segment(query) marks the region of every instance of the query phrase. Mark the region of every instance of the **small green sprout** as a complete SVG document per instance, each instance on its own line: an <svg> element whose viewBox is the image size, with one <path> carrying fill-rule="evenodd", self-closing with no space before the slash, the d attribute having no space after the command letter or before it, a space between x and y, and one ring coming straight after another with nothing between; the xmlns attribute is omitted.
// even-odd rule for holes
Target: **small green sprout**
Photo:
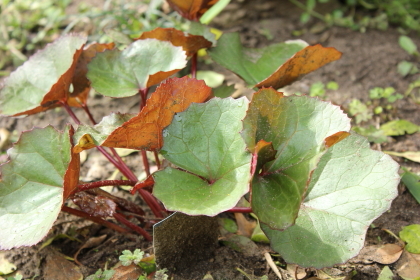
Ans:
<svg viewBox="0 0 420 280"><path fill-rule="evenodd" d="M120 256L119 259L121 262L123 266L128 266L133 263L137 265L141 260L143 258L144 252L139 249L135 249L133 253L129 250L124 250Z"/></svg>
<svg viewBox="0 0 420 280"><path fill-rule="evenodd" d="M86 280L107 280L111 279L111 278L115 273L115 271L113 270L106 270L102 271L102 269L99 269L96 273L87 277Z"/></svg>

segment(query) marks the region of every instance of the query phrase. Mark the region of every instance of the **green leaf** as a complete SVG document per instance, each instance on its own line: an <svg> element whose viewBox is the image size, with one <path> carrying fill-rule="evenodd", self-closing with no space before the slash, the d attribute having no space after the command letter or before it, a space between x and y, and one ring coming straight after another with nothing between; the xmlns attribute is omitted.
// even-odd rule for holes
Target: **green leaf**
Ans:
<svg viewBox="0 0 420 280"><path fill-rule="evenodd" d="M385 135L390 136L398 136L406 134L412 134L418 132L420 129L420 127L409 121L405 120L395 120L389 122L382 125L381 125L380 129L384 132Z"/></svg>
<svg viewBox="0 0 420 280"><path fill-rule="evenodd" d="M247 116L244 120L244 130L242 134L249 150L254 152L256 143L261 140L272 142L273 147L277 152L276 159L265 164L261 170L256 170L252 183L252 210L259 218L262 223L268 224L271 228L284 229L292 225L296 219L299 207L304 197L311 174L316 165L319 158L325 150L325 138L341 131L348 131L350 127L350 120L339 107L323 101L305 96L297 96L281 97L280 93L270 89L264 89L254 94Z"/></svg>
<svg viewBox="0 0 420 280"><path fill-rule="evenodd" d="M338 263L343 263L357 254L363 246L366 232L370 223L389 208L392 200L397 196L397 187L399 182L398 169L398 164L388 156L378 151L371 150L368 141L364 138L354 133L327 150L320 160L312 175L308 189L308 193L300 208L296 224L283 231L272 230L267 226L262 224L262 228L271 241L272 248L280 253L286 262L299 264L304 267L312 267L319 268L331 266Z"/></svg>
<svg viewBox="0 0 420 280"><path fill-rule="evenodd" d="M10 160L1 166L2 181L0 183L0 224L4 225L0 229L0 249L4 250L22 246L29 246L38 242L47 234L61 209L63 201L63 179L71 159L71 145L68 127L64 133L55 130L51 125L44 128L36 128L31 131L23 133L20 139L8 153Z"/></svg>
<svg viewBox="0 0 420 280"><path fill-rule="evenodd" d="M338 83L334 81L331 81L327 83L326 88L330 90L338 90L339 88L339 87Z"/></svg>
<svg viewBox="0 0 420 280"><path fill-rule="evenodd" d="M353 125L352 130L361 135L367 137L369 142L379 143L383 143L387 141L387 136L385 135L383 130L379 129L372 125L365 127L354 126Z"/></svg>
<svg viewBox="0 0 420 280"><path fill-rule="evenodd" d="M412 41L412 39L407 36L403 35L399 37L399 43L400 47L404 49L407 53L411 55L415 55L417 52L417 48L416 44Z"/></svg>
<svg viewBox="0 0 420 280"><path fill-rule="evenodd" d="M394 274L393 273L389 267L390 266L385 266L382 270L377 280L392 280L394 278Z"/></svg>
<svg viewBox="0 0 420 280"><path fill-rule="evenodd" d="M197 74L196 79L199 80L204 80L207 86L213 88L221 86L225 78L224 75L218 73L213 71L209 71L199 70L201 71L197 71L196 76Z"/></svg>
<svg viewBox="0 0 420 280"><path fill-rule="evenodd" d="M44 49L38 52L9 76L5 81L3 88L0 89L0 114L9 116L25 112L36 108L41 105L44 98L52 89L53 85L55 85L63 75L67 73L72 66L75 66L74 56L77 51L81 49L86 41L86 38L76 35L71 34L62 37L50 44ZM67 89L63 88L63 90L68 90L69 83L67 83ZM70 80L71 75L68 75Z"/></svg>
<svg viewBox="0 0 420 280"><path fill-rule="evenodd" d="M420 254L420 224L413 224L403 228L403 230L399 232L399 235L401 239L407 243L406 247L405 248L408 252L416 254Z"/></svg>
<svg viewBox="0 0 420 280"><path fill-rule="evenodd" d="M89 70L87 76L92 83L92 87L101 94L112 97L125 97L135 95L141 90L158 83L185 67L186 63L186 56L181 47L175 47L171 43L154 39L146 39L135 41L122 51L116 49L112 50L108 50L98 54L88 65Z"/></svg>
<svg viewBox="0 0 420 280"><path fill-rule="evenodd" d="M250 85L255 85L271 75L285 62L297 52L306 47L307 43L299 40L282 43L274 44L260 49L244 48L241 43L240 38L238 33L225 33L218 41L216 47L209 50L209 53L212 59L217 63L238 75Z"/></svg>
<svg viewBox="0 0 420 280"><path fill-rule="evenodd" d="M124 123L133 118L137 114L130 114L112 113L108 116L105 116L101 121L101 122L93 126L85 125L79 125L73 137L75 145L76 152L79 152L85 149L93 148L95 146L100 146L112 132L118 128ZM85 138L87 134L91 138ZM93 140L93 142L87 141L85 140Z"/></svg>
<svg viewBox="0 0 420 280"><path fill-rule="evenodd" d="M213 88L213 93L215 97L224 98L226 98L230 96L236 91L235 86L236 85L230 85L230 86L223 84L222 85L214 89Z"/></svg>
<svg viewBox="0 0 420 280"><path fill-rule="evenodd" d="M402 176L402 180L404 184L417 201L419 204L420 202L420 176L417 175L411 172L406 171Z"/></svg>
<svg viewBox="0 0 420 280"><path fill-rule="evenodd" d="M239 200L249 189L251 154L247 152L245 144L239 133L242 128L242 121L248 107L248 102L245 98L235 99L230 98L224 99L214 98L203 104L192 103L187 110L176 115L171 124L163 131L164 143L161 153L168 160L184 170L169 167L153 174L155 182L153 193L158 199L162 201L168 210L179 211L191 215L204 215L213 216L234 207Z"/></svg>
<svg viewBox="0 0 420 280"><path fill-rule="evenodd" d="M404 77L411 73L412 69L416 66L411 62L405 61L406 60L399 62L397 66L397 70L400 75Z"/></svg>

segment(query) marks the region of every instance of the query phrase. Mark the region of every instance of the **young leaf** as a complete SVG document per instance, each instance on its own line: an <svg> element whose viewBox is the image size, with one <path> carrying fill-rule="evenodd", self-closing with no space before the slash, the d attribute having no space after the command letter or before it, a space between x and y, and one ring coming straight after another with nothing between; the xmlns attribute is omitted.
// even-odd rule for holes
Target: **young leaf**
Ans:
<svg viewBox="0 0 420 280"><path fill-rule="evenodd" d="M29 115L44 111L61 105L59 101L65 99L69 96L69 85L71 84L78 59L82 51L86 38L73 34L69 34L61 37L57 40L50 44L44 49L38 52L9 76L5 81L3 86L0 91L0 114L7 116Z"/></svg>
<svg viewBox="0 0 420 280"><path fill-rule="evenodd" d="M87 76L95 90L104 95L112 97L124 97L131 96L139 92L139 90L149 87L162 81L186 66L186 56L181 47L175 47L171 43L154 39L137 40L121 52L116 49L98 53L94 59L89 63Z"/></svg>
<svg viewBox="0 0 420 280"><path fill-rule="evenodd" d="M212 6L219 1L217 0L168 0L169 5L183 17L187 19L192 21L196 21Z"/></svg>
<svg viewBox="0 0 420 280"><path fill-rule="evenodd" d="M417 132L420 131L420 127L413 123L409 121L405 120L394 120L381 125L380 129L388 136L398 136L406 134L412 134Z"/></svg>
<svg viewBox="0 0 420 280"><path fill-rule="evenodd" d="M363 246L367 228L371 222L389 208L392 200L397 196L397 186L399 182L398 165L389 156L377 151L371 150L368 141L360 136L353 134L342 141L329 148L321 158L311 177L307 194L300 208L298 217L295 224L283 231L272 230L262 223L262 228L271 241L271 246L282 255L286 262L296 263L304 267L310 267L321 268L344 262L357 254Z"/></svg>
<svg viewBox="0 0 420 280"><path fill-rule="evenodd" d="M101 145L111 133L135 116L135 114L128 114L112 113L112 114L103 118L101 122L97 124L92 127L87 125L79 125L73 137L75 143L77 143L73 149L74 152L79 153L84 150L90 149Z"/></svg>
<svg viewBox="0 0 420 280"><path fill-rule="evenodd" d="M122 148L155 150L162 148L162 130L171 123L173 116L177 113L184 111L192 102L199 103L203 102L209 98L211 94L211 89L202 81L186 77L181 78L171 78L161 84L146 102L146 105L138 115L125 123L110 134L106 139L102 145L109 147L118 147Z"/></svg>
<svg viewBox="0 0 420 280"><path fill-rule="evenodd" d="M420 202L420 176L416 174L411 172L405 171L402 176L402 180L404 184L408 189L410 192L414 197L419 204Z"/></svg>
<svg viewBox="0 0 420 280"><path fill-rule="evenodd" d="M259 88L264 87L280 88L290 84L305 75L331 62L341 58L342 53L331 47L325 48L319 44L313 46L309 46L298 52L291 58L277 69L273 74L264 80L254 86Z"/></svg>
<svg viewBox="0 0 420 280"><path fill-rule="evenodd" d="M155 185L152 193L165 204L167 209L181 212L191 215L204 215L213 216L234 207L239 200L248 190L248 185L250 178L250 170L251 154L247 152L245 144L239 133L242 128L242 120L246 113L248 102L244 97L236 100L231 98L223 99L215 98L204 104L193 104L184 112L177 114L171 124L164 130L164 145L161 151L165 158L186 171L169 167L153 174Z"/></svg>
<svg viewBox="0 0 420 280"><path fill-rule="evenodd" d="M147 38L156 39L162 41L167 41L171 42L175 46L180 46L186 52L187 56L191 56L203 48L208 48L212 46L212 43L204 38L203 36L198 36L189 34L185 35L184 32L177 30L173 28L157 28L151 31L141 33L143 34L137 39L149 39Z"/></svg>
<svg viewBox="0 0 420 280"><path fill-rule="evenodd" d="M10 249L15 247L32 245L40 241L48 232L59 213L64 199L64 193L70 193L77 185L79 175L74 166L68 166L72 162L77 162L71 158L79 155L71 155L71 129L67 128L65 132L56 131L51 125L42 129L36 128L31 131L23 133L20 139L8 153L10 160L1 166L2 181L0 183L0 224L9 226L0 226L0 249ZM66 174L72 174L72 178L66 178Z"/></svg>
<svg viewBox="0 0 420 280"><path fill-rule="evenodd" d="M268 77L274 73L278 67L284 63L297 52L306 47L307 43L303 41L291 41L283 43L274 44L267 47L258 49L244 48L241 43L239 33L224 33L218 41L216 47L209 50L209 53L212 59L217 63L238 75L249 85L255 85Z"/></svg>
<svg viewBox="0 0 420 280"><path fill-rule="evenodd" d="M405 248L408 252L416 254L420 254L420 224L411 224L413 225L405 226L399 233L400 238L407 243L406 247Z"/></svg>
<svg viewBox="0 0 420 280"><path fill-rule="evenodd" d="M282 97L282 94L272 89L263 89L255 93L246 117L244 121L244 130L242 134L249 150L254 153L258 142L262 140L272 143L273 149L277 151L276 160L264 163L262 170L256 170L252 185L252 201L251 205L254 213L258 216L262 223L268 224L271 228L284 229L292 225L296 218L301 203L304 197L311 174L326 146L324 139L341 131L348 131L350 127L350 120L338 107L331 104L317 99L304 96L298 96Z"/></svg>

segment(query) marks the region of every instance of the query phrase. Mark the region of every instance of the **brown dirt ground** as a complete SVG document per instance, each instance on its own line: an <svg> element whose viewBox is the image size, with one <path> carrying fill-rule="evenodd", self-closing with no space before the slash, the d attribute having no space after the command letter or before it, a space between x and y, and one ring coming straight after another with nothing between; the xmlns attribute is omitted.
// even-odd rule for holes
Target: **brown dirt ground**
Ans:
<svg viewBox="0 0 420 280"><path fill-rule="evenodd" d="M342 59L310 74L284 90L290 92L297 91L308 93L311 84L318 81L326 82L335 81L340 85L339 90L328 92L328 99L346 109L352 97L367 101L369 89L377 86L384 87L393 86L398 92L403 93L411 82L419 78L419 74L402 79L395 70L399 61L411 59L398 45L398 31L392 27L385 31L372 30L362 33L344 28L332 27L317 33L305 32L300 38L311 44L321 43L325 46L332 46L344 53ZM248 47L261 47L268 44L297 38L291 35L293 30L309 30L317 21L313 21L304 26L298 21L301 11L287 1L268 1L232 1L228 9L214 21L214 26L226 31L237 31L241 33L243 43ZM77 230L79 238L85 241L89 238L106 234L107 237L103 243L91 249L83 249L80 253L78 259L82 263L81 270L85 276L93 273L107 264L109 268L116 263L121 250L139 248L152 254L152 245L135 235L122 235L105 228L62 213L48 236ZM269 275L269 279L278 279L269 269L263 256L247 257L227 247L219 246L211 260L192 265L187 271L177 273L173 279L201 279L209 271L215 279L247 279L235 269L240 268L251 275ZM396 240L382 229L388 229L397 234L403 226L416 223L420 225L420 206L403 185L399 186L399 195L392 204L392 208L373 223L377 227L368 229L366 244L396 243ZM33 247L14 249L9 252L8 257L24 275L25 279L37 275L37 279L45 279L45 273L47 250L39 250L39 244ZM35 126L43 127L50 123L62 128L68 120L63 110L58 109L23 119L1 118L0 127L13 131L25 131ZM89 103L97 120L113 111L136 112L139 105L136 97L117 100L96 96ZM113 173L113 167L99 159L94 152L89 152L88 160L83 165L82 175L91 179L106 179ZM375 147L398 152L420 150L420 137L418 133L391 139L391 142ZM395 110L389 119L406 119L420 125L420 114L419 105L408 99L397 101ZM383 265L377 264L357 264L349 262L337 268L345 272L356 270L358 274L352 279L376 279ZM68 256L73 256L81 244L67 239L60 239L53 242L52 246ZM126 158L128 163L138 174L141 170L140 160L136 154ZM401 165L411 167L414 172L420 172L420 165L400 158L395 158ZM91 166L99 164L102 168L88 174ZM274 40L269 40L262 34L268 30L273 36ZM237 78L225 71L228 80L238 82ZM420 46L420 38L415 34L411 34L414 41ZM81 112L76 112L82 121L88 121ZM259 244L261 251L270 249L265 245ZM117 195L125 195L121 190ZM395 269L394 263L390 268Z"/></svg>

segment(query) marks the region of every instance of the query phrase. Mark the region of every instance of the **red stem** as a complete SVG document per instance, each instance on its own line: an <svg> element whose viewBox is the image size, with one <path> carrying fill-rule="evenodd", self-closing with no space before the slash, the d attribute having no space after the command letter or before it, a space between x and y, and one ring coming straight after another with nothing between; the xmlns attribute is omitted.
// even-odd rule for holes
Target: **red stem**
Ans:
<svg viewBox="0 0 420 280"><path fill-rule="evenodd" d="M114 159L103 147L97 146L96 148L118 169L131 181L137 181L137 177L134 174L125 164L121 164ZM164 210L162 208L156 200L150 193L145 190L139 190L139 193L147 204L148 204L154 214L158 218L164 218L163 214ZM66 101L62 101L61 103L74 121L79 125L81 124L80 120L77 117L73 112L69 106Z"/></svg>
<svg viewBox="0 0 420 280"><path fill-rule="evenodd" d="M124 218L124 216L118 213L114 213L114 218L131 229L140 234L148 241L152 241L152 237L148 234L148 232L143 229L144 228L139 227L131 222Z"/></svg>
<svg viewBox="0 0 420 280"><path fill-rule="evenodd" d="M158 154L159 153L155 150L156 151L153 151L157 167L158 171L161 167L161 164Z"/></svg>
<svg viewBox="0 0 420 280"><path fill-rule="evenodd" d="M197 56L198 56L196 52L192 57L191 60L191 74L192 78L196 78L197 66Z"/></svg>
<svg viewBox="0 0 420 280"><path fill-rule="evenodd" d="M149 89L150 88L146 88L139 90L139 91L141 99L140 106L140 112L146 104L147 97Z"/></svg>
<svg viewBox="0 0 420 280"><path fill-rule="evenodd" d="M144 169L146 173L147 177L150 176L150 167L147 157L146 151L144 150L142 150L141 153L143 161Z"/></svg>
<svg viewBox="0 0 420 280"><path fill-rule="evenodd" d="M124 233L129 233L129 231L115 224L102 219L97 217L91 216L88 214L82 211L65 206L62 206L62 211L69 213L73 215L87 219L112 229L119 232Z"/></svg>
<svg viewBox="0 0 420 280"><path fill-rule="evenodd" d="M109 186L128 185L132 186L136 185L137 181L125 180L102 180L104 181L99 181L90 183L82 184L78 185L78 189L81 191L83 191L87 190L104 186Z"/></svg>
<svg viewBox="0 0 420 280"><path fill-rule="evenodd" d="M82 104L82 107L87 114L90 120L93 124L94 125L96 125L97 124L92 115L90 112L90 111L86 104Z"/></svg>
<svg viewBox="0 0 420 280"><path fill-rule="evenodd" d="M226 211L224 212L239 213L252 213L252 208L248 207L235 207Z"/></svg>

